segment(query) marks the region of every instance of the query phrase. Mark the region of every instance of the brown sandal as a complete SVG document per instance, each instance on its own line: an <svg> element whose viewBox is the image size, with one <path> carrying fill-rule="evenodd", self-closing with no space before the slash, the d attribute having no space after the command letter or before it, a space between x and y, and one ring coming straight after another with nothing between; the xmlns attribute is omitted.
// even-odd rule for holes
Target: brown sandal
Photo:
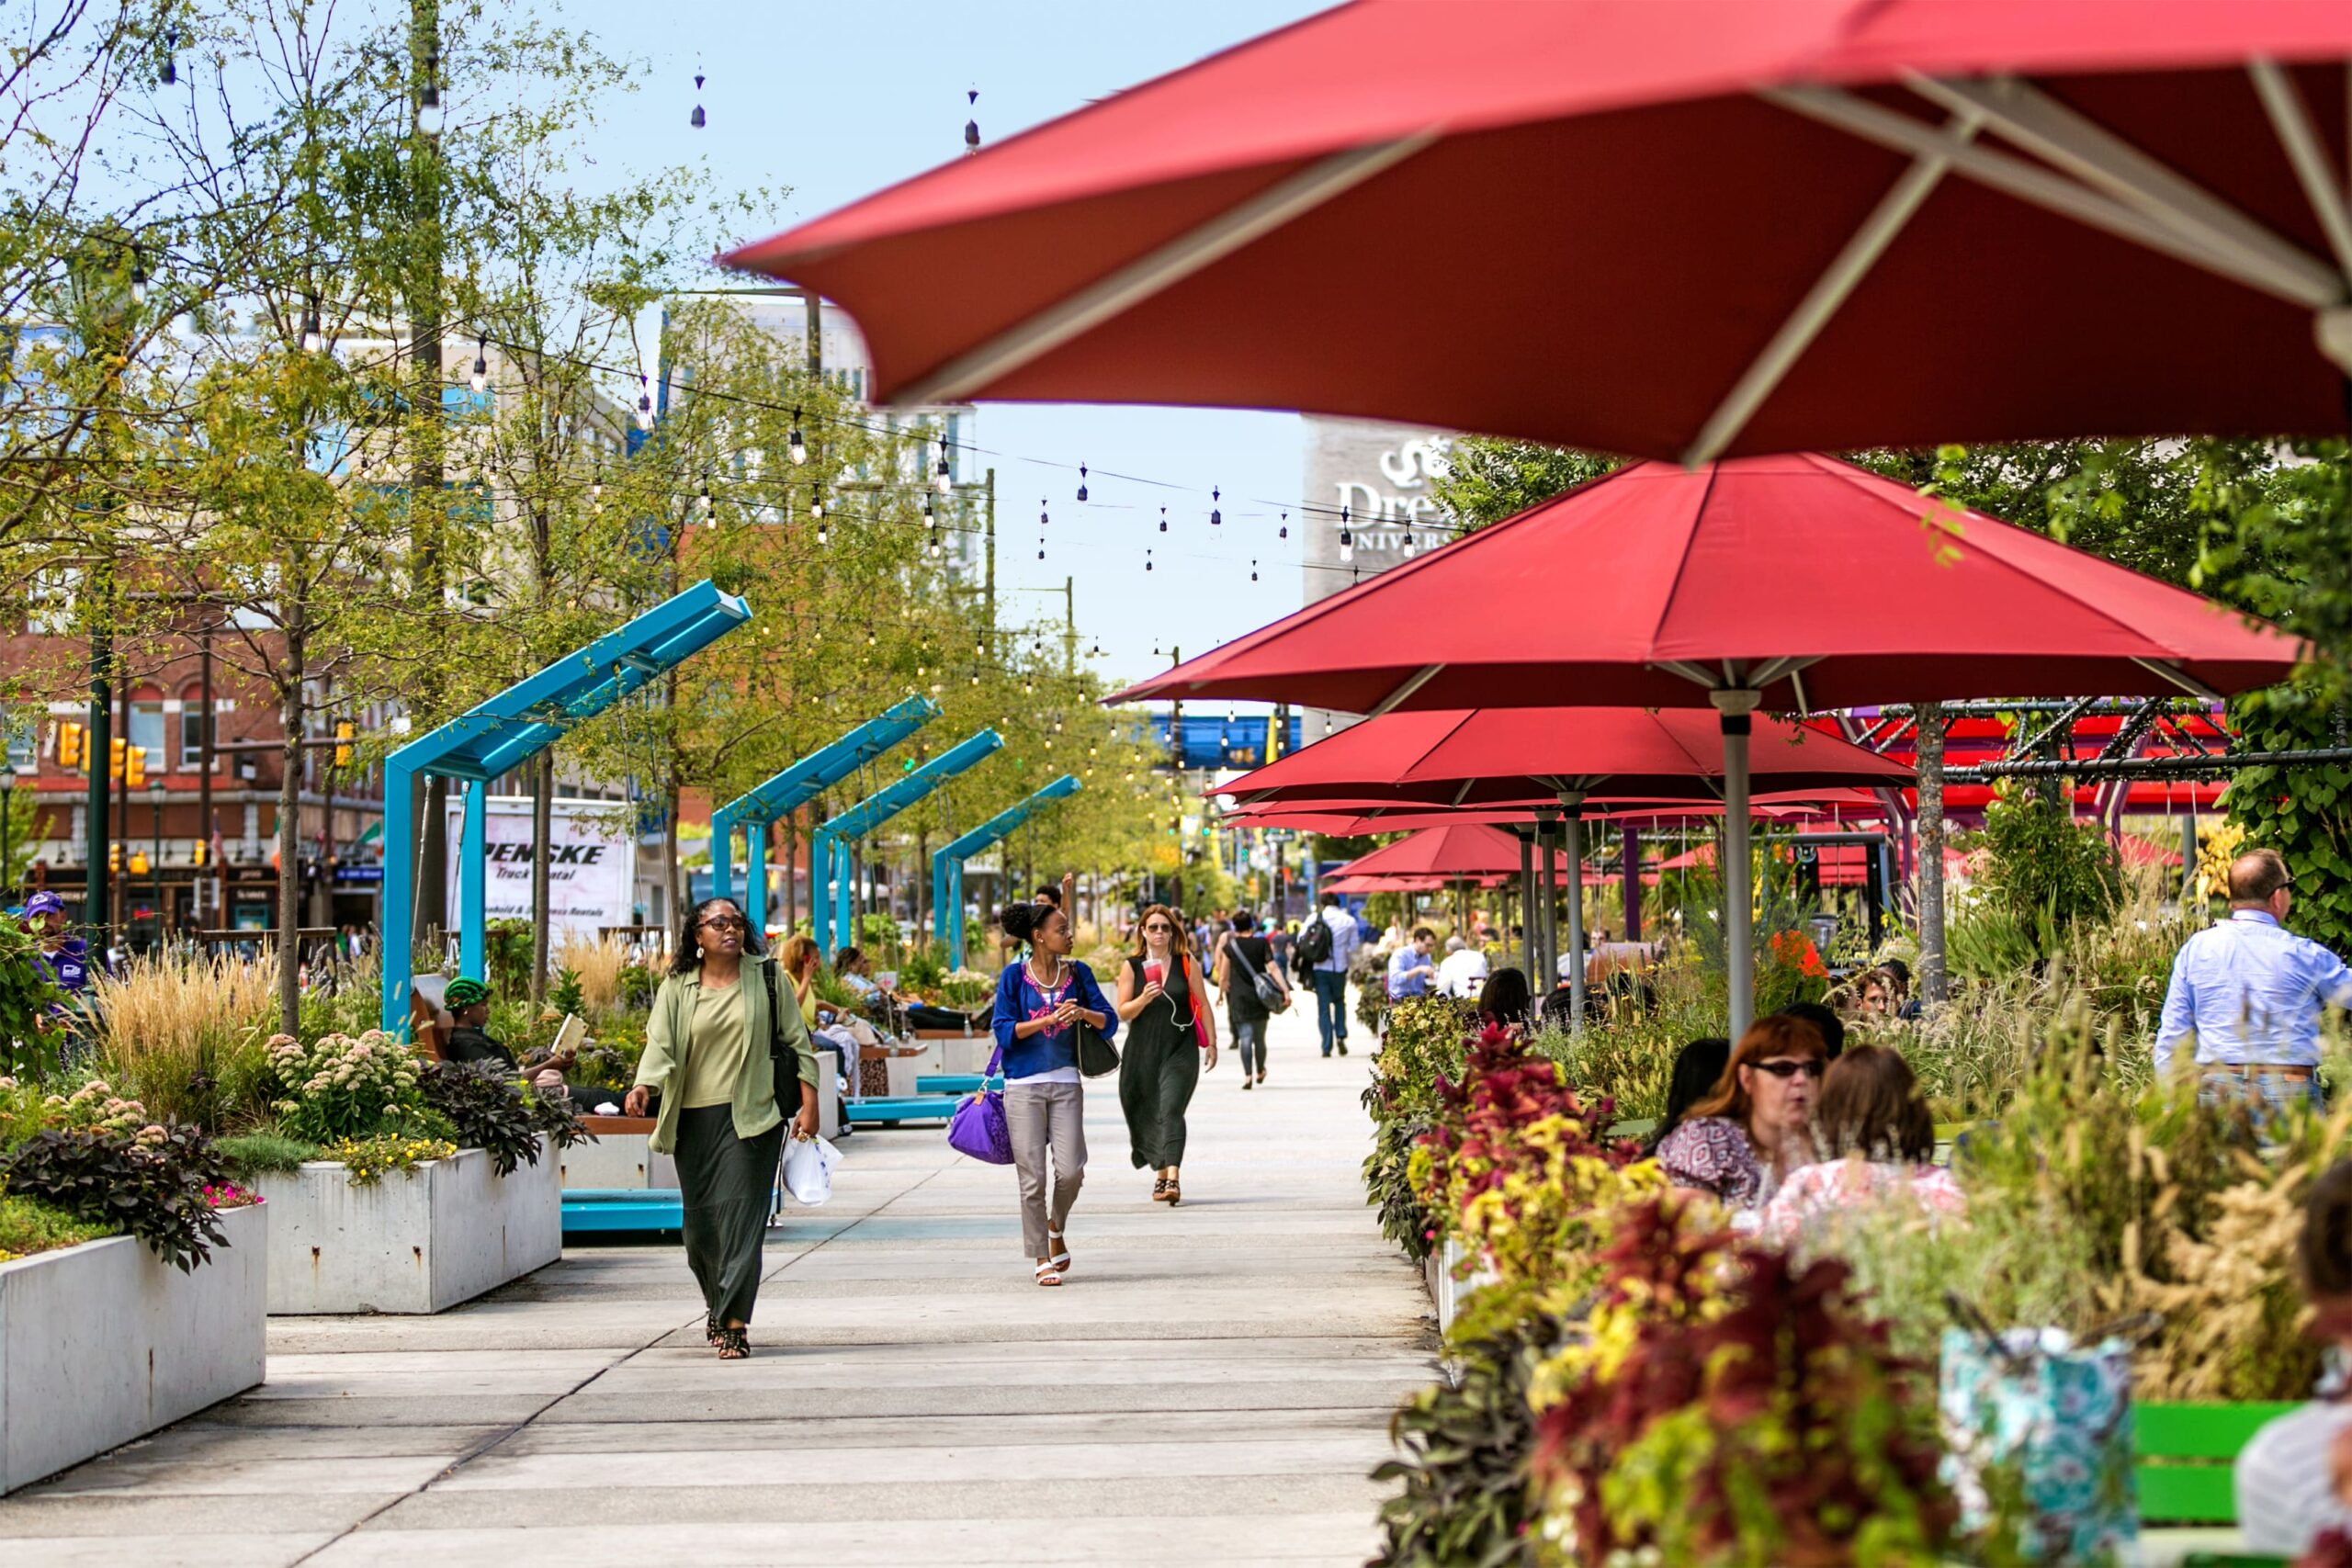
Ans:
<svg viewBox="0 0 2352 1568"><path fill-rule="evenodd" d="M1152 1193L1152 1201L1168 1201L1170 1185L1167 1177L1160 1177L1156 1179Z"/></svg>

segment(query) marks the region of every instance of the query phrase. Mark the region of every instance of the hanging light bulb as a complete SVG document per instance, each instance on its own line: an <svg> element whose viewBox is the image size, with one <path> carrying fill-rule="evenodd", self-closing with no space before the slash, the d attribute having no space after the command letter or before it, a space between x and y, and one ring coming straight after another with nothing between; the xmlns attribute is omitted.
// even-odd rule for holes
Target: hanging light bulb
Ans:
<svg viewBox="0 0 2352 1568"><path fill-rule="evenodd" d="M1148 548L1147 553L1146 571L1149 574L1154 569L1151 550Z"/></svg>
<svg viewBox="0 0 2352 1568"><path fill-rule="evenodd" d="M1076 494L1076 500L1082 503L1088 501L1088 487L1086 482L1088 474L1087 466L1082 463L1080 467L1080 480Z"/></svg>
<svg viewBox="0 0 2352 1568"><path fill-rule="evenodd" d="M1091 644L1089 656L1092 658L1102 658L1102 651L1099 645L1099 639L1095 639Z"/></svg>
<svg viewBox="0 0 2352 1568"><path fill-rule="evenodd" d="M1046 558L1046 551L1044 546L1044 539L1041 534L1038 544L1037 559L1043 561Z"/></svg>
<svg viewBox="0 0 2352 1568"><path fill-rule="evenodd" d="M984 644L979 637L976 636L973 647L973 655L976 660L983 659L985 655Z"/></svg>
<svg viewBox="0 0 2352 1568"><path fill-rule="evenodd" d="M980 147L980 133L975 118L968 119L964 130L965 152L967 156L977 154ZM967 90L967 107L976 114L977 88Z"/></svg>
<svg viewBox="0 0 2352 1568"><path fill-rule="evenodd" d="M175 59L177 30L175 27L166 29L159 69L159 79L163 85L175 85L177 80Z"/></svg>
<svg viewBox="0 0 2352 1568"><path fill-rule="evenodd" d="M1159 508L1160 513L1159 524L1159 531L1165 534L1168 530L1168 523L1166 513L1166 506Z"/></svg>
<svg viewBox="0 0 2352 1568"><path fill-rule="evenodd" d="M1258 563L1254 558L1251 562L1250 581L1255 582L1259 581Z"/></svg>
<svg viewBox="0 0 2352 1568"><path fill-rule="evenodd" d="M316 301L312 300L306 307L303 319L300 346L305 353L316 354L323 350L324 341L320 313Z"/></svg>
<svg viewBox="0 0 2352 1568"><path fill-rule="evenodd" d="M876 637L875 633L870 627L866 642L867 648L873 648L876 646Z"/></svg>
<svg viewBox="0 0 2352 1568"><path fill-rule="evenodd" d="M706 476L698 499L698 509L706 526L713 526L714 502L710 488L708 478Z"/></svg>
<svg viewBox="0 0 2352 1568"><path fill-rule="evenodd" d="M790 461L796 465L805 464L807 457L807 449L800 428L801 410L795 408L788 435L787 451Z"/></svg>
<svg viewBox="0 0 2352 1568"><path fill-rule="evenodd" d="M1412 559L1417 552L1417 547L1412 534L1408 529L1404 536L1402 547L1402 556L1408 560Z"/></svg>
<svg viewBox="0 0 2352 1568"><path fill-rule="evenodd" d="M707 123L705 110L701 103L697 100L691 113L689 123L692 129L704 129ZM698 98L704 85L705 78L702 73L698 72L694 79Z"/></svg>
<svg viewBox="0 0 2352 1568"><path fill-rule="evenodd" d="M590 491L592 501L601 509L605 488L600 462L593 471Z"/></svg>
<svg viewBox="0 0 2352 1568"><path fill-rule="evenodd" d="M817 542L821 547L829 543L829 531L823 521L820 518L817 528L816 535Z"/></svg>
<svg viewBox="0 0 2352 1568"><path fill-rule="evenodd" d="M1341 525L1340 537L1340 558L1343 564L1353 560L1353 540L1350 525L1351 516L1349 509L1343 505L1341 512Z"/></svg>
<svg viewBox="0 0 2352 1568"><path fill-rule="evenodd" d="M1287 512L1281 513L1282 524L1278 531L1278 538L1286 540L1288 536L1287 524Z"/></svg>
<svg viewBox="0 0 2352 1568"><path fill-rule="evenodd" d="M944 434L940 440L940 453L934 468L934 485L938 493L944 496L952 493L953 481L949 453L949 441Z"/></svg>
<svg viewBox="0 0 2352 1568"><path fill-rule="evenodd" d="M419 97L416 122L418 130L425 135L437 137L442 133L447 119L440 85L440 57L436 51L427 54Z"/></svg>
<svg viewBox="0 0 2352 1568"><path fill-rule="evenodd" d="M825 508L820 486L812 485L810 502L810 513L812 518L822 519L825 515Z"/></svg>
<svg viewBox="0 0 2352 1568"><path fill-rule="evenodd" d="M1212 525L1221 525L1221 512L1217 504L1221 499L1221 491L1213 485L1212 495L1213 506L1209 520Z"/></svg>
<svg viewBox="0 0 2352 1568"><path fill-rule="evenodd" d="M484 392L487 385L488 368L486 362L486 337L478 337L478 354L469 372L469 384L470 391L478 396Z"/></svg>
<svg viewBox="0 0 2352 1568"><path fill-rule="evenodd" d="M144 305L148 290L148 276L142 252L135 247L131 253L130 288L130 298L134 305Z"/></svg>
<svg viewBox="0 0 2352 1568"><path fill-rule="evenodd" d="M1041 528L1049 525L1049 514L1046 509L1046 502L1041 497L1041 505L1040 523Z"/></svg>
<svg viewBox="0 0 2352 1568"><path fill-rule="evenodd" d="M650 392L650 378L640 374L640 394L637 407L637 418L641 428L650 431L654 423L654 412Z"/></svg>

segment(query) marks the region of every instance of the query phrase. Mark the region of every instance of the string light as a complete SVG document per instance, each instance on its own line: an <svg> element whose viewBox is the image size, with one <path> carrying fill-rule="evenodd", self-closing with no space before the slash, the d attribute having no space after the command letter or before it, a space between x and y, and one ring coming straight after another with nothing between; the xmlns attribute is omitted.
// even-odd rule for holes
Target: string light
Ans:
<svg viewBox="0 0 2352 1568"><path fill-rule="evenodd" d="M594 510L600 513L603 509L604 483L600 461L593 470L590 492Z"/></svg>
<svg viewBox="0 0 2352 1568"><path fill-rule="evenodd" d="M689 123L691 128L697 130L704 129L707 123L704 107L698 100L691 112ZM705 76L698 71L695 78L695 88L698 99L704 85Z"/></svg>
<svg viewBox="0 0 2352 1568"><path fill-rule="evenodd" d="M1211 492L1213 504L1209 521L1212 525L1222 525L1221 511L1218 504L1221 501L1221 491L1214 485Z"/></svg>
<svg viewBox="0 0 2352 1568"><path fill-rule="evenodd" d="M1344 504L1340 511L1340 558L1342 564L1351 562L1353 558L1353 541L1351 527L1351 512Z"/></svg>
<svg viewBox="0 0 2352 1568"><path fill-rule="evenodd" d="M1251 562L1250 581L1255 582L1259 581L1258 563L1254 558Z"/></svg>
<svg viewBox="0 0 2352 1568"><path fill-rule="evenodd" d="M1414 558L1417 552L1417 548L1413 536L1408 529L1404 536L1402 547L1402 554L1404 558L1408 560Z"/></svg>
<svg viewBox="0 0 2352 1568"><path fill-rule="evenodd" d="M1152 552L1148 547L1147 553L1147 560L1145 569L1148 574L1154 570Z"/></svg>
<svg viewBox="0 0 2352 1568"><path fill-rule="evenodd" d="M439 136L446 122L446 113L439 85L440 57L437 52L429 52L426 57L424 80L418 100L417 127L426 136Z"/></svg>
<svg viewBox="0 0 2352 1568"><path fill-rule="evenodd" d="M807 460L807 449L800 427L801 410L797 407L793 410L787 442L787 454L790 461L797 466L805 464Z"/></svg>
<svg viewBox="0 0 2352 1568"><path fill-rule="evenodd" d="M177 40L177 30L175 27L166 30L159 70L159 81L165 86L175 85L177 79L175 59Z"/></svg>
<svg viewBox="0 0 2352 1568"><path fill-rule="evenodd" d="M944 496L952 493L953 482L949 455L949 441L944 434L940 439L940 454L934 469L934 482L937 492Z"/></svg>
<svg viewBox="0 0 2352 1568"><path fill-rule="evenodd" d="M974 155L980 150L980 132L975 118L968 119L964 130L965 152L967 156ZM967 90L967 107L976 116L977 88Z"/></svg>
<svg viewBox="0 0 2352 1568"><path fill-rule="evenodd" d="M1167 509L1163 504L1159 510L1159 531L1164 534L1168 531L1169 526L1166 514Z"/></svg>
<svg viewBox="0 0 2352 1568"><path fill-rule="evenodd" d="M650 378L640 374L640 396L638 401L637 418L641 428L650 430L654 423L654 415L650 392Z"/></svg>
<svg viewBox="0 0 2352 1568"><path fill-rule="evenodd" d="M698 500L698 508L706 526L713 526L714 502L707 477L706 477Z"/></svg>
<svg viewBox="0 0 2352 1568"><path fill-rule="evenodd" d="M142 252L135 247L131 253L131 261L130 285L131 299L134 305L143 305L146 299L148 288L148 276Z"/></svg>
<svg viewBox="0 0 2352 1568"><path fill-rule="evenodd" d="M1049 525L1049 515L1046 508L1046 504L1045 500L1041 497L1040 528Z"/></svg>
<svg viewBox="0 0 2352 1568"><path fill-rule="evenodd" d="M821 520L825 515L824 502L820 486L811 485L810 513L813 518Z"/></svg>
<svg viewBox="0 0 2352 1568"><path fill-rule="evenodd" d="M1285 510L1281 515L1282 519L1282 525L1278 531L1278 538L1286 540L1288 536L1287 522L1287 513Z"/></svg>
<svg viewBox="0 0 2352 1568"><path fill-rule="evenodd" d="M484 392L487 385L488 370L486 360L486 336L478 338L478 354L469 372L469 386L472 393L479 397Z"/></svg>
<svg viewBox="0 0 2352 1568"><path fill-rule="evenodd" d="M318 304L313 299L307 306L304 313L300 344L305 353L317 354L324 348L324 342Z"/></svg>
<svg viewBox="0 0 2352 1568"><path fill-rule="evenodd" d="M1082 503L1088 501L1088 487L1086 481L1088 474L1088 466L1081 462L1079 468L1080 480L1076 492L1076 500Z"/></svg>

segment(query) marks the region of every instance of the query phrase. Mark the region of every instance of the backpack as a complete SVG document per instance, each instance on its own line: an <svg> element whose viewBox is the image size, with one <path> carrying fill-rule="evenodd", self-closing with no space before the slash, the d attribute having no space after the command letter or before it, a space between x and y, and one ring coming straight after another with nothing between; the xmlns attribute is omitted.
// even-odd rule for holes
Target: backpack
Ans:
<svg viewBox="0 0 2352 1568"><path fill-rule="evenodd" d="M1302 968L1309 969L1329 959L1332 953L1333 939L1329 925L1319 912L1304 923L1296 942L1297 961Z"/></svg>

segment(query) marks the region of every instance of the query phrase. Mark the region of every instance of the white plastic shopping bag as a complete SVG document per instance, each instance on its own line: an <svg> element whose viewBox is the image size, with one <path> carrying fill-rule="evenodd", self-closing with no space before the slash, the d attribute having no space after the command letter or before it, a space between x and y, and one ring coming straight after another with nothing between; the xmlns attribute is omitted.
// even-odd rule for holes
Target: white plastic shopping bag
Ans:
<svg viewBox="0 0 2352 1568"><path fill-rule="evenodd" d="M820 1206L829 1200L831 1190L831 1172L842 1156L837 1147L820 1136L805 1141L788 1138L784 1162L785 1186L794 1199L804 1206Z"/></svg>

